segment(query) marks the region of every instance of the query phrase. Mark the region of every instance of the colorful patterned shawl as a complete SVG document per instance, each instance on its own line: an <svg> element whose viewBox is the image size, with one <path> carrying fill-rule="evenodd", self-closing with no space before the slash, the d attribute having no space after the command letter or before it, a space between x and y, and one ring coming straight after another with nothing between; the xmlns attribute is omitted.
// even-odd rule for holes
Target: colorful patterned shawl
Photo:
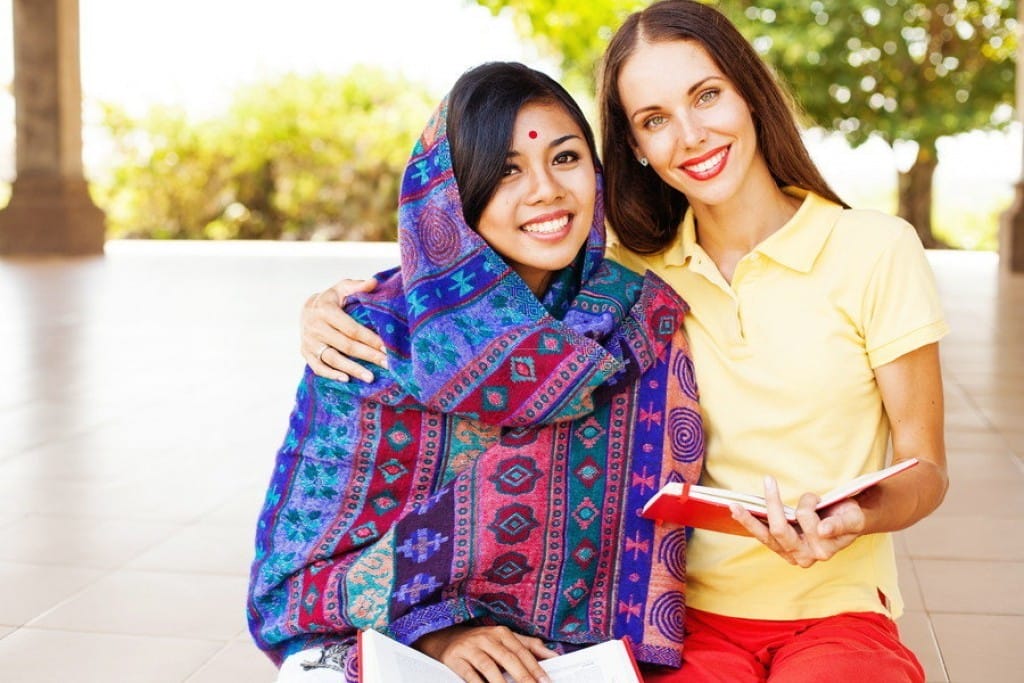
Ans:
<svg viewBox="0 0 1024 683"><path fill-rule="evenodd" d="M628 635L641 662L680 664L685 583L685 530L657 526L637 514L651 493L668 480L698 480L703 453L703 434L693 370L681 324L686 306L668 286L650 274L644 279L605 259L601 192L589 240L573 267L561 272L542 303L463 220L459 192L452 174L443 103L414 149L404 177L399 215L400 269L381 273L376 291L348 302L347 310L386 340L390 369L370 384L333 382L305 372L258 523L248 609L250 629L258 645L278 663L288 654L318 645L350 646L358 629L375 628L405 643L455 623L503 624L564 650ZM347 656L348 676L355 679L355 657Z"/></svg>

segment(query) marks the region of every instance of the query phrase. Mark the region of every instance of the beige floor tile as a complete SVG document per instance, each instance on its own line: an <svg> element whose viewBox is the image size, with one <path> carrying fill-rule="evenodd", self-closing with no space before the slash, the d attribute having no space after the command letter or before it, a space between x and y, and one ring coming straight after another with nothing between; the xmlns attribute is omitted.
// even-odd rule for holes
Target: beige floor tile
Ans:
<svg viewBox="0 0 1024 683"><path fill-rule="evenodd" d="M983 481L963 479L958 481L952 481L943 503L931 516L936 517L981 517L992 519L1024 520L1024 483L1016 480L987 480Z"/></svg>
<svg viewBox="0 0 1024 683"><path fill-rule="evenodd" d="M166 478L145 477L136 481L104 482L38 480L25 482L0 482L0 499L6 498L6 503L19 505L27 512L48 516L62 516L101 519L118 519L178 523L188 523L194 521L223 503L233 492L233 488L226 488L223 482L206 480L198 476L186 481Z"/></svg>
<svg viewBox="0 0 1024 683"><path fill-rule="evenodd" d="M0 624L7 626L19 626L46 612L75 595L100 578L104 572L97 570L78 567L53 567L20 563L0 562Z"/></svg>
<svg viewBox="0 0 1024 683"><path fill-rule="evenodd" d="M188 678L186 683L225 683L231 681L250 683L274 683L278 670L263 653L259 651L251 641L237 640L230 643L213 657L197 672Z"/></svg>
<svg viewBox="0 0 1024 683"><path fill-rule="evenodd" d="M192 573L222 574L247 578L254 551L255 526L249 527L238 525L217 525L206 523L199 523L183 527L164 541L128 563L127 569Z"/></svg>
<svg viewBox="0 0 1024 683"><path fill-rule="evenodd" d="M0 559L37 564L105 568L116 568L171 535L179 526L165 523L109 519L97 520L32 515L0 528Z"/></svg>
<svg viewBox="0 0 1024 683"><path fill-rule="evenodd" d="M254 531L258 517L263 505L273 463L271 457L266 460L266 475L259 478L259 483L244 487L235 493L226 502L219 506L203 517L201 521L217 524L230 524L243 526Z"/></svg>
<svg viewBox="0 0 1024 683"><path fill-rule="evenodd" d="M950 488L954 491L964 486L973 486L977 481L983 485L989 482L1016 482L1024 487L1024 470L1008 448L999 453L952 451L947 454L947 465L950 481Z"/></svg>
<svg viewBox="0 0 1024 683"><path fill-rule="evenodd" d="M117 571L90 586L57 608L28 623L34 627L108 633L231 640L245 624L245 600L247 581L243 578L211 575Z"/></svg>
<svg viewBox="0 0 1024 683"><path fill-rule="evenodd" d="M27 516L23 511L18 511L11 509L6 509L0 508L0 532L5 527L15 523Z"/></svg>
<svg viewBox="0 0 1024 683"><path fill-rule="evenodd" d="M0 669L4 680L20 683L175 683L185 680L189 674L198 669L224 645L215 641L102 634L23 628L0 640ZM225 683L245 679L222 679Z"/></svg>
<svg viewBox="0 0 1024 683"><path fill-rule="evenodd" d="M120 444L120 438L110 436L116 430L116 426L96 429L68 438L48 441L23 453L0 462L0 477L7 479L17 479L27 482L47 481L82 482L104 485L124 481L134 481L150 470L138 467L140 460L153 460L153 468L170 459L168 448L150 448L140 447L137 441L132 445L127 438Z"/></svg>
<svg viewBox="0 0 1024 683"><path fill-rule="evenodd" d="M1010 434L1006 435L1006 440L1011 450L1018 459L1019 462L1024 461L1024 433L1018 434Z"/></svg>
<svg viewBox="0 0 1024 683"><path fill-rule="evenodd" d="M945 425L947 430L965 429L974 430L981 430L988 429L992 426L985 413L972 407L955 410L951 410L947 409L945 415Z"/></svg>
<svg viewBox="0 0 1024 683"><path fill-rule="evenodd" d="M1004 615L1024 615L1024 562L1010 562L957 561L914 559L914 565L926 609L930 614L943 613L974 613Z"/></svg>
<svg viewBox="0 0 1024 683"><path fill-rule="evenodd" d="M909 554L912 558L958 560L1003 560L1024 562L1024 535L1021 531L1021 520L973 516L969 517L932 516L901 532Z"/></svg>
<svg viewBox="0 0 1024 683"><path fill-rule="evenodd" d="M980 452L998 454L1006 454L1009 445L1003 436L990 430L949 430L946 434L946 443L947 449L954 452L963 451L974 453Z"/></svg>
<svg viewBox="0 0 1024 683"><path fill-rule="evenodd" d="M1021 645L1024 628L1024 617L977 614L932 614L932 623L952 683L1008 683L1022 680L1021 674L1024 670L1024 649Z"/></svg>
<svg viewBox="0 0 1024 683"><path fill-rule="evenodd" d="M396 261L396 245L114 242L103 259L47 260L29 264L0 259L0 310L13 313L0 321L0 523L0 681L10 680L5 658L46 658L29 681L271 681L274 668L249 642L244 623L245 572L250 558L253 529L303 364L295 353L297 311L307 294L345 276L365 276ZM1017 526L1024 520L1024 276L997 290L991 254L930 252L953 332L942 344L949 462L953 486L946 504L932 517L897 536L900 583L908 611L899 623L905 639L918 653L932 683L945 681L935 643L940 645L952 682L1001 681L1024 668L1021 658L1022 538ZM69 674L54 651L89 663ZM51 526L41 518L65 518L68 524ZM139 669L153 675L133 679ZM49 564L57 556L67 567Z"/></svg>
<svg viewBox="0 0 1024 683"><path fill-rule="evenodd" d="M898 584L904 603L904 610L909 611L924 611L924 603L916 573L916 569L911 559L904 556L897 556Z"/></svg>
<svg viewBox="0 0 1024 683"><path fill-rule="evenodd" d="M925 671L927 683L949 683L935 637L927 614L920 611L908 611L898 620L901 640L916 654Z"/></svg>

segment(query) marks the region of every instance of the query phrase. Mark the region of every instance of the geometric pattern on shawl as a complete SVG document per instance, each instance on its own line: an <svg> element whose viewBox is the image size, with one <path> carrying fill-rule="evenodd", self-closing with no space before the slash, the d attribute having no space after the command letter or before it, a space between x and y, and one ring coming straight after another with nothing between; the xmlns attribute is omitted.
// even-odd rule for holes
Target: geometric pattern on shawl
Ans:
<svg viewBox="0 0 1024 683"><path fill-rule="evenodd" d="M541 402L522 379L531 375L531 368L514 362L518 349L536 344L547 330L559 336L608 336L614 320L622 320L624 310L605 311L621 302L616 299L600 299L594 312L575 307L569 320L548 311L567 301L580 281L587 281L603 268L604 232L603 194L599 189L590 231L577 270L564 272L575 280L565 293L565 277L540 302L507 263L464 220L460 195L452 169L446 125L447 101L438 108L415 146L405 171L399 206L400 271L378 278L382 281L373 293L355 295L359 320L379 333L387 347L392 374L402 391L422 405L446 413L459 413L511 427L556 420L567 397L574 392L569 382L584 382L596 388L623 369L592 339L576 340L577 357L562 359L558 354L534 355L532 374L562 373L568 363L569 380ZM519 389L505 405L502 387Z"/></svg>
<svg viewBox="0 0 1024 683"><path fill-rule="evenodd" d="M590 235L575 268L566 269L542 303L462 219L461 204L450 166L442 106L416 146L405 175L399 217L402 269L381 275L379 288L348 303L348 311L383 336L390 366L370 384L333 382L305 371L258 523L248 606L249 627L258 646L279 663L286 655L318 644L350 647L359 628L375 628L407 644L434 630L465 622L500 624L540 637L560 651L628 635L639 661L678 666L681 660L685 595L685 532L643 520L638 512L652 492L669 480L698 481L703 454L703 434L692 364L681 324L687 305L655 275L641 277L603 259L603 212L599 201ZM445 221L456 237L436 232ZM356 663L350 660L346 675L355 677Z"/></svg>

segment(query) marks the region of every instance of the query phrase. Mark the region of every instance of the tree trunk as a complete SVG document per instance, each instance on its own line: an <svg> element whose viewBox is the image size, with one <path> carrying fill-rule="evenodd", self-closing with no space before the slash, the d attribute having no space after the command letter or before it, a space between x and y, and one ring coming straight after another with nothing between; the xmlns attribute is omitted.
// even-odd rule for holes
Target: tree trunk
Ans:
<svg viewBox="0 0 1024 683"><path fill-rule="evenodd" d="M898 180L899 198L899 215L914 226L925 248L945 248L949 245L933 236L931 218L933 177L938 162L935 141L919 141L919 149L916 161L906 173L900 171Z"/></svg>

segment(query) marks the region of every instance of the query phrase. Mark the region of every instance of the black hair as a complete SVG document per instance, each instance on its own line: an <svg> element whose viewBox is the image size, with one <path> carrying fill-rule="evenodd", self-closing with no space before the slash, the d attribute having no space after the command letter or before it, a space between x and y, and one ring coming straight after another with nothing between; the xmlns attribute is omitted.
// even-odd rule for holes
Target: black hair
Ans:
<svg viewBox="0 0 1024 683"><path fill-rule="evenodd" d="M562 107L581 129L595 164L598 158L593 132L579 106L568 92L555 80L543 73L516 62L489 62L467 71L455 83L449 95L447 131L452 158L453 171L459 187L466 223L475 229L484 210L494 194L502 178L511 144L515 122L521 108L528 103L548 103Z"/></svg>

